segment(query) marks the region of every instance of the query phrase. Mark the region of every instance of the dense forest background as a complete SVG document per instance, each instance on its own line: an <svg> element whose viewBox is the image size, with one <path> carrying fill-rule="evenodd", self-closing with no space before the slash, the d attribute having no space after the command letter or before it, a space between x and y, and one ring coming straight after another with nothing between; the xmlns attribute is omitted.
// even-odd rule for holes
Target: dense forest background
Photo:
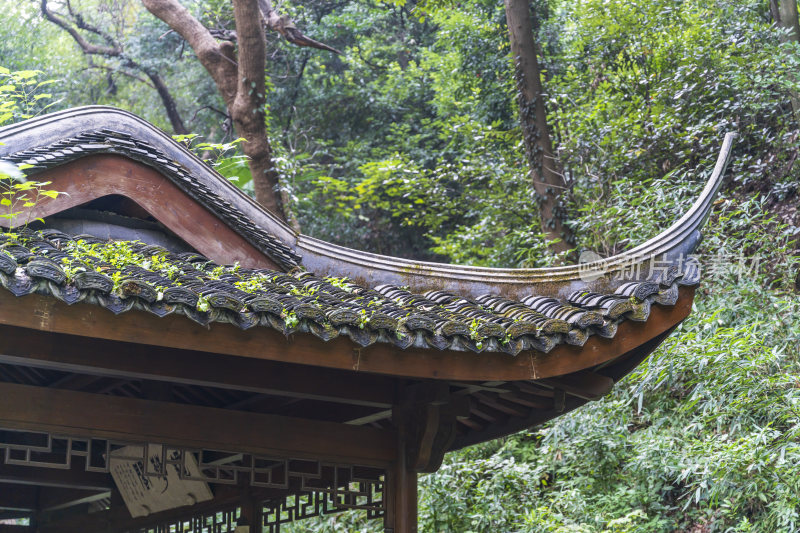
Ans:
<svg viewBox="0 0 800 533"><path fill-rule="evenodd" d="M792 30L776 24L777 0L533 0L531 11L554 150L565 180L565 218L576 238L576 248L610 255L652 237L682 213L704 185L725 132L739 133L730 169L699 252L706 269L692 316L643 364L607 397L531 431L451 454L439 472L420 479L421 532L767 532L800 530L800 304L798 285L800 107L800 47ZM502 267L543 266L558 260L542 231L519 126L517 87L502 2L482 0L447 1L287 0L279 6L305 34L342 52L295 46L268 33L265 117L282 196L304 233L363 250L429 260ZM0 34L0 124L76 105L109 104L127 109L174 133L177 114L187 141L250 194L254 185L226 107L214 83L183 39L134 0L3 1ZM185 0L182 5L224 39L234 27L231 3L226 0ZM294 527L294 531L379 531L379 524L345 514ZM68 31L43 15L43 6L63 19L91 45L122 50L117 54L85 54ZM157 79L175 104L170 117Z"/></svg>

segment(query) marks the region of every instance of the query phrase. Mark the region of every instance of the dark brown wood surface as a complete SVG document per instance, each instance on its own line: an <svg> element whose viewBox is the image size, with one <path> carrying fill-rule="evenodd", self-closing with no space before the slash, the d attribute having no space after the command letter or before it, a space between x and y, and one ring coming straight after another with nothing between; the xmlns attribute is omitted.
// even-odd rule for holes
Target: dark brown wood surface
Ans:
<svg viewBox="0 0 800 533"><path fill-rule="evenodd" d="M277 265L212 213L198 203L156 170L123 156L110 154L99 154L84 157L80 159L48 170L36 175L36 180L53 182L48 188L64 193L53 199L43 197L29 213L23 212L21 218L32 220L38 217L42 218L108 195L120 195L132 200L200 253L221 264L232 264L238 261L243 266L254 268L267 268L281 270Z"/></svg>
<svg viewBox="0 0 800 533"><path fill-rule="evenodd" d="M307 366L256 359L114 341L0 325L0 362L79 373L68 381L57 383L58 388L80 388L71 386L96 376L114 377L122 379L144 379L199 386L208 386L226 389L375 407L390 408L394 400L394 380L389 377L324 368L311 368Z"/></svg>
<svg viewBox="0 0 800 533"><path fill-rule="evenodd" d="M62 488L40 487L30 484L19 484L0 482L0 510L18 510L22 511L55 510L66 507L96 500L109 495L110 492L100 492Z"/></svg>
<svg viewBox="0 0 800 533"><path fill-rule="evenodd" d="M397 460L394 466L386 472L386 510L384 518L384 533L416 533L418 518L417 495L417 473L411 470L408 463L409 449L409 441L407 437L405 425L401 422L397 437ZM405 415L400 413L401 418Z"/></svg>
<svg viewBox="0 0 800 533"><path fill-rule="evenodd" d="M124 398L0 382L0 427L4 428L135 442L151 442L197 449L223 450L277 457L292 457L370 466L386 467L395 461L396 436L393 431L319 421L312 421L287 417L131 398Z"/></svg>
<svg viewBox="0 0 800 533"><path fill-rule="evenodd" d="M69 306L50 296L30 295L18 298L0 289L0 323L30 329L157 346L356 371L399 376L465 381L511 381L549 378L571 373L608 362L668 330L689 315L694 294L694 288L681 287L679 299L675 306L665 307L654 304L647 322L623 321L613 339L592 336L583 347L559 345L548 354L525 352L514 357L501 353L472 353L423 349L401 350L387 344L377 344L362 349L343 336L327 343L307 334L298 334L287 337L277 331L262 326L243 331L232 325L215 323L204 328L181 316L172 315L161 318L142 311L132 311L116 316L101 307L82 303Z"/></svg>
<svg viewBox="0 0 800 533"><path fill-rule="evenodd" d="M601 393L608 393L611 387L599 388L596 385L590 388L577 388L568 393L563 389L556 389L563 392L562 405L558 406L553 403L532 409L523 417L510 417L474 431L456 436L451 449L457 449L514 433L545 422L585 404L588 399L597 399ZM674 326L612 361L606 366L596 369L590 379L600 384L618 381L654 351L673 330ZM566 375L556 380L547 380L552 385L572 383L574 385L587 379L586 372L581 372L574 375ZM516 386L528 387L533 386L520 381Z"/></svg>
<svg viewBox="0 0 800 533"><path fill-rule="evenodd" d="M74 514L61 520L57 520L44 524L41 528L42 533L67 533L84 532L88 533L103 532L120 532L149 527L174 520L179 520L202 513L211 513L228 509L237 504L243 497L252 492L264 498L281 495L281 491L265 489L252 489L248 487L230 486L217 486L214 498L208 501L159 512L144 517L132 518L130 514L124 505L114 505L112 499L112 507L106 510L92 513Z"/></svg>
<svg viewBox="0 0 800 533"><path fill-rule="evenodd" d="M115 486L110 475L98 472L89 472L85 470L84 458L78 457L73 457L71 468L67 469L36 468L18 465L0 464L0 482L10 483L20 485L35 485L41 487L48 487L90 490L100 492L110 491Z"/></svg>
<svg viewBox="0 0 800 533"><path fill-rule="evenodd" d="M23 511L35 510L37 505L38 491L37 487L29 485L18 486L5 483L0 483L0 510Z"/></svg>

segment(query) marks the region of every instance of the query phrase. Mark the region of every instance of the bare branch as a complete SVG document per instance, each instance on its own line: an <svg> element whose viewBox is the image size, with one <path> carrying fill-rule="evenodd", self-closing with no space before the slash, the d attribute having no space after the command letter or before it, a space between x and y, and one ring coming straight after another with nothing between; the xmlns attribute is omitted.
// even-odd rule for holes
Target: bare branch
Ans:
<svg viewBox="0 0 800 533"><path fill-rule="evenodd" d="M132 73L126 71L122 69L117 69L106 65L102 65L90 64L86 68L81 70L88 70L95 69L109 71L109 72L121 74L125 76L145 84L152 88L155 88L150 81L142 77L136 75Z"/></svg>
<svg viewBox="0 0 800 533"><path fill-rule="evenodd" d="M152 83L162 101L168 117L176 134L188 134L189 130L184 125L177 108L177 104L168 89L168 88L159 74L148 69L141 69Z"/></svg>
<svg viewBox="0 0 800 533"><path fill-rule="evenodd" d="M148 84L157 91L175 133L182 134L188 133L178 111L176 103L159 73L152 69L144 67L125 54L122 46L108 33L88 23L79 12L74 11L68 0L66 4L71 20L66 19L50 10L47 4L47 0L41 0L41 11L45 18L60 27L70 35L89 59L90 67L94 66L91 61L91 56L99 56L116 58L122 62L122 66L137 70L145 74L150 82L119 69L118 71L126 75ZM109 46L101 46L90 43L81 34L79 30L99 36L107 42ZM115 70L108 67L101 67L107 70Z"/></svg>
<svg viewBox="0 0 800 533"><path fill-rule="evenodd" d="M223 29L211 29L210 32L212 36L216 39L226 41L236 42L238 38L235 30Z"/></svg>
<svg viewBox="0 0 800 533"><path fill-rule="evenodd" d="M210 105L206 105L196 109L192 117L192 120L196 119L197 115L199 112L207 109L218 114L225 120L230 120L230 115L215 107Z"/></svg>
<svg viewBox="0 0 800 533"><path fill-rule="evenodd" d="M108 34L97 27L89 24L86 21L81 13L73 11L70 1L68 0L66 2L68 11L74 20L77 27L84 30L99 36L103 38L109 46L122 50L121 48L115 39Z"/></svg>
<svg viewBox="0 0 800 533"><path fill-rule="evenodd" d="M70 34L85 54L111 56L111 57L120 56L123 51L117 46L100 46L92 44L85 40L81 34L67 21L54 13L47 7L47 0L41 0L41 12L48 20L57 25Z"/></svg>

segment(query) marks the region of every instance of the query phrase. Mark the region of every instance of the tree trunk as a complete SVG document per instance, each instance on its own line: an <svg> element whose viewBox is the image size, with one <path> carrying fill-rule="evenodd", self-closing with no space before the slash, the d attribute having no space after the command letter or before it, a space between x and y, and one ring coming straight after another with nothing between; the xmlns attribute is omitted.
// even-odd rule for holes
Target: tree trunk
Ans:
<svg viewBox="0 0 800 533"><path fill-rule="evenodd" d="M213 79L230 113L237 136L245 138L242 148L249 161L257 202L299 231L299 225L290 210L284 194L279 189L279 177L272 160L265 120L265 87L266 45L262 25L262 21L271 29L279 32L290 42L299 46L307 46L339 53L336 49L307 37L299 31L288 17L278 15L268 0L233 0L236 32L229 32L228 38L235 39L238 45L238 56L233 42L228 41L218 42L211 31L206 28L177 0L141 0L146 9L169 26L191 46L200 62Z"/></svg>
<svg viewBox="0 0 800 533"><path fill-rule="evenodd" d="M278 187L278 176L272 161L270 144L267 136L265 120L265 82L266 48L265 38L261 25L261 15L256 0L234 0L234 12L238 50L238 55L232 42L217 42L209 31L176 0L143 0L144 6L154 15L166 23L187 41L203 66L212 77L230 113L237 136L246 139L241 148L248 158L253 181L256 199L260 204L279 218L286 220Z"/></svg>
<svg viewBox="0 0 800 533"><path fill-rule="evenodd" d="M571 229L565 224L566 212L563 201L567 188L554 156L550 131L546 116L545 103L528 1L522 0L505 0L505 10L511 48L515 63L521 127L535 196L539 209L543 232L551 239L550 247L553 252L565 252L571 250L575 243L575 237Z"/></svg>
<svg viewBox="0 0 800 533"><path fill-rule="evenodd" d="M795 42L800 42L800 22L798 19L798 9L796 0L770 0L770 10L775 23L780 27L788 31L788 35L783 36L782 41L786 42L790 41ZM800 96L797 91L791 91L790 95L793 111L798 124L800 124Z"/></svg>
<svg viewBox="0 0 800 533"><path fill-rule="evenodd" d="M270 144L267 135L265 119L265 87L266 41L261 25L261 14L256 0L234 0L234 14L239 48L238 61L238 86L233 104L229 106L234 125L239 136L244 138L243 151L250 159L250 166L257 201L268 210L286 220L279 190L278 175L273 164Z"/></svg>

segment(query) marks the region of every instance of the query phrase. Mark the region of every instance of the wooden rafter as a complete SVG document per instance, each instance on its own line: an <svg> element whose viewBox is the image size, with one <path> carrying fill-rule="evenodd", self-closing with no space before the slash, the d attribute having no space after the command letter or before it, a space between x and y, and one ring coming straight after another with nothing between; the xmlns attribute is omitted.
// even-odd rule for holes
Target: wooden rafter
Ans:
<svg viewBox="0 0 800 533"><path fill-rule="evenodd" d="M0 482L21 485L35 485L41 487L51 487L106 492L111 490L114 486L111 476L107 474L85 471L83 458L75 457L70 468L66 469L37 468L26 466L0 464Z"/></svg>
<svg viewBox="0 0 800 533"><path fill-rule="evenodd" d="M51 511L98 500L110 496L110 490L101 492L88 490L45 487L40 487L30 484L21 484L9 483L0 481L0 510L25 511Z"/></svg>

